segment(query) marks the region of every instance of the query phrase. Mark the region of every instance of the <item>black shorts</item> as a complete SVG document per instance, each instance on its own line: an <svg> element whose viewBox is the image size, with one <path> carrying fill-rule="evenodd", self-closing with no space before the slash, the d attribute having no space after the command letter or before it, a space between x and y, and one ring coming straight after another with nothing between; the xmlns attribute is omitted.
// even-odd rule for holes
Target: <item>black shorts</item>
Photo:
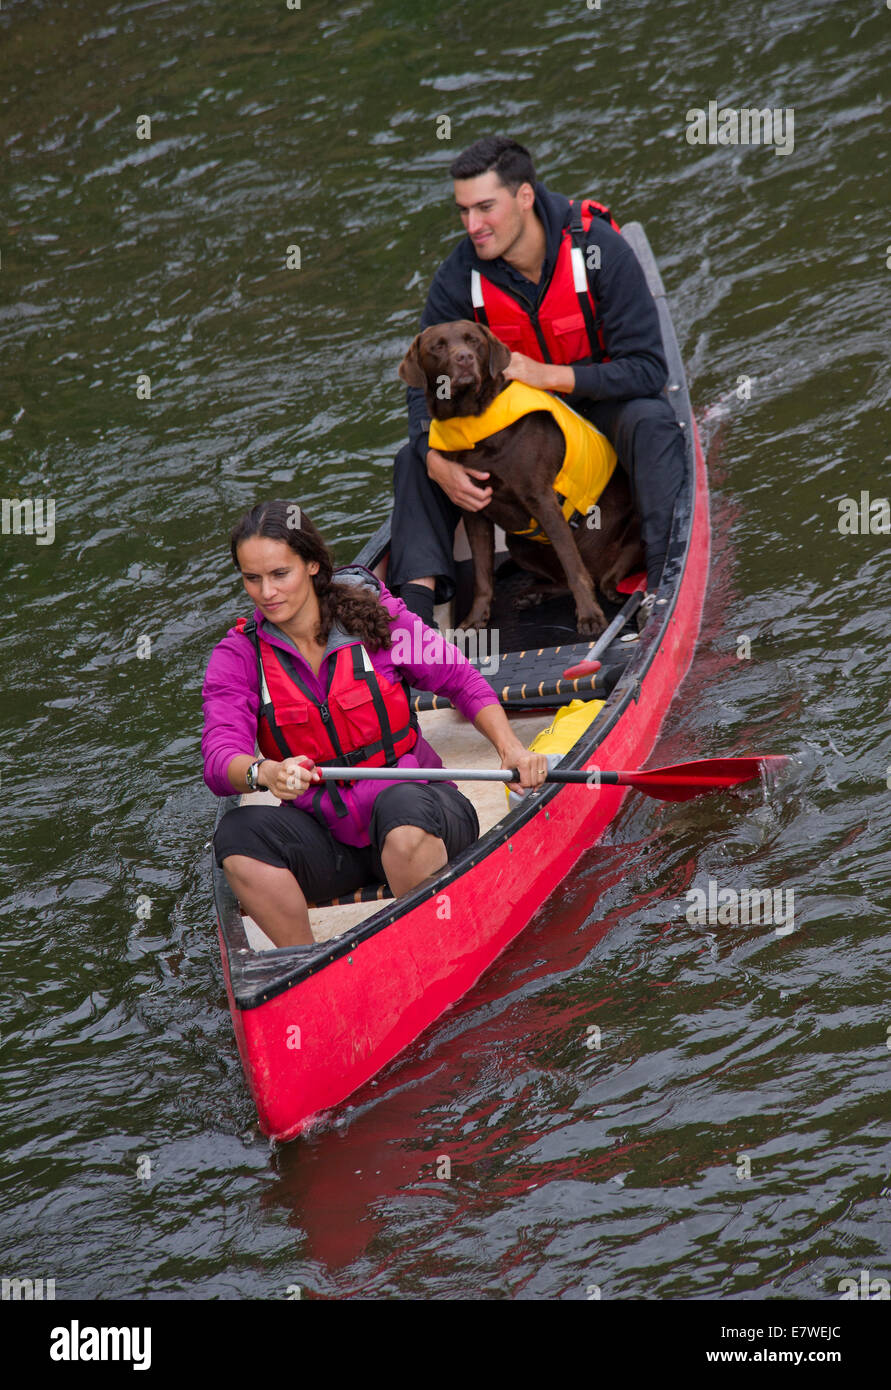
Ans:
<svg viewBox="0 0 891 1390"><path fill-rule="evenodd" d="M451 783L417 783L390 786L376 797L369 827L370 846L361 848L340 843L311 814L290 804L237 807L223 815L213 838L217 863L222 864L226 856L238 854L289 870L295 875L307 901L314 902L347 895L369 884L386 880L379 853L388 832L404 824L418 827L443 840L450 860L479 837L479 824L474 805Z"/></svg>

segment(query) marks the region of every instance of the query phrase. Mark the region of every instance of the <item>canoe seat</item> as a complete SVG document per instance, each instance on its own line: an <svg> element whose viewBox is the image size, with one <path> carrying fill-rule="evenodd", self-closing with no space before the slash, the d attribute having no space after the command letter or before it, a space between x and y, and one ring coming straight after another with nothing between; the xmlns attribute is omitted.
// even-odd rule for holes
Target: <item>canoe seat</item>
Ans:
<svg viewBox="0 0 891 1390"><path fill-rule="evenodd" d="M347 904L371 902L392 898L394 896L387 883L376 883L367 885L351 894L308 903L309 909L324 907L339 906Z"/></svg>

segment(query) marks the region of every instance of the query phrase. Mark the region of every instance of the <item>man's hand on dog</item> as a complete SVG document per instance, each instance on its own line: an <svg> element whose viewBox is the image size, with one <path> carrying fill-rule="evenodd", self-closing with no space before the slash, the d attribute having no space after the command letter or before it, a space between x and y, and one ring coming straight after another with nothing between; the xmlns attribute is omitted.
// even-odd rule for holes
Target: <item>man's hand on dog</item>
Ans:
<svg viewBox="0 0 891 1390"><path fill-rule="evenodd" d="M474 512L481 510L487 506L493 495L493 489L489 486L481 487L472 482L473 478L485 480L490 476L488 472L470 469L452 460L447 459L434 448L427 451L426 463L428 475L449 496L453 503L465 511Z"/></svg>
<svg viewBox="0 0 891 1390"><path fill-rule="evenodd" d="M575 375L571 366L540 362L519 353L513 352L509 362L502 372L505 380L515 380L532 387L551 391L572 392L575 388Z"/></svg>

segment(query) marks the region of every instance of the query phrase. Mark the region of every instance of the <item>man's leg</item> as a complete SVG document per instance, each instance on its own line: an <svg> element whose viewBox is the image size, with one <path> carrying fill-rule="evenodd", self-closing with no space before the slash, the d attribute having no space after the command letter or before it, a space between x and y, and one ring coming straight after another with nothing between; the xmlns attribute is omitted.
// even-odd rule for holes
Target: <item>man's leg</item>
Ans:
<svg viewBox="0 0 891 1390"><path fill-rule="evenodd" d="M638 398L626 401L586 403L585 416L609 438L629 478L635 507L641 520L641 530L646 559L648 592L653 593L658 587L667 551L674 504L683 482L685 471L685 439L670 404L666 397Z"/></svg>
<svg viewBox="0 0 891 1390"><path fill-rule="evenodd" d="M454 533L462 513L428 476L425 462L411 444L405 444L396 457L394 467L394 506L391 521L391 547L387 587L400 595L407 607L428 622L432 623L434 602L447 602L455 593L453 550Z"/></svg>

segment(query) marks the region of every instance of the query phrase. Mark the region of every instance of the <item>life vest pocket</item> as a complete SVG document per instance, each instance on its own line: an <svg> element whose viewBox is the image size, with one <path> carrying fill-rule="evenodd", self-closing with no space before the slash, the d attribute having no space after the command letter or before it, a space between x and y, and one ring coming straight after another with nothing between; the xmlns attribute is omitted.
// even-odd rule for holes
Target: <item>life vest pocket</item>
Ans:
<svg viewBox="0 0 891 1390"><path fill-rule="evenodd" d="M276 722L281 726L295 726L306 725L309 721L309 706L305 702L276 706Z"/></svg>
<svg viewBox="0 0 891 1390"><path fill-rule="evenodd" d="M295 702L275 706L275 723L279 731L279 738L284 740L285 748L277 741L274 747L264 738L260 745L262 751L266 756L277 760L284 757L287 749L290 756L305 755L307 746L312 735L312 721L309 705L305 702Z"/></svg>
<svg viewBox="0 0 891 1390"><path fill-rule="evenodd" d="M337 702L340 709L350 710L366 706L372 702L372 692L366 683L360 687L345 691L340 695Z"/></svg>
<svg viewBox="0 0 891 1390"><path fill-rule="evenodd" d="M343 691L337 698L337 709L340 723L348 734L350 742L356 746L361 746L376 742L380 739L380 726L376 713L371 690L367 684L363 683L359 686Z"/></svg>
<svg viewBox="0 0 891 1390"><path fill-rule="evenodd" d="M501 341L514 352L522 351L523 341L523 331L520 326L513 324L497 324L490 322L489 327L494 336Z"/></svg>
<svg viewBox="0 0 891 1390"><path fill-rule="evenodd" d="M309 727L310 721L310 708L305 702L298 705L279 705L275 711L275 721L282 730L298 730ZM287 740L292 743L292 738Z"/></svg>
<svg viewBox="0 0 891 1390"><path fill-rule="evenodd" d="M556 360L568 363L584 358L591 359L591 351L584 318L581 313L554 318L551 327L556 340L560 348L560 355Z"/></svg>

